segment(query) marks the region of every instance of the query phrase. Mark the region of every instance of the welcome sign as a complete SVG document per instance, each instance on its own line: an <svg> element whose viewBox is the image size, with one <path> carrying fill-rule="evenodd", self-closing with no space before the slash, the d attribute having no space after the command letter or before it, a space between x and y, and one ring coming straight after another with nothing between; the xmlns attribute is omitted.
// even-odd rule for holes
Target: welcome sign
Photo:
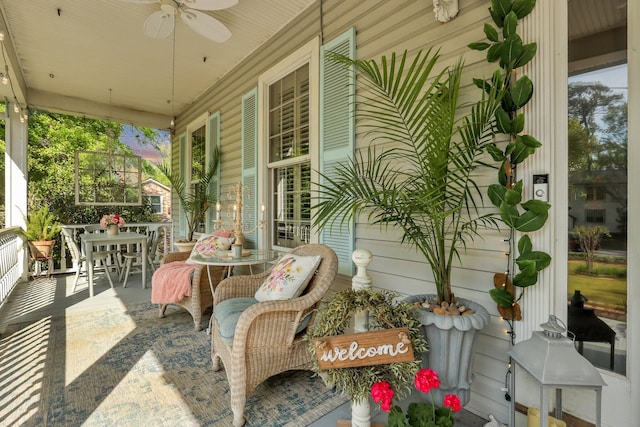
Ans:
<svg viewBox="0 0 640 427"><path fill-rule="evenodd" d="M395 328L376 331L324 337L314 341L318 361L320 369L328 369L367 366L403 362L415 361L408 328Z"/></svg>

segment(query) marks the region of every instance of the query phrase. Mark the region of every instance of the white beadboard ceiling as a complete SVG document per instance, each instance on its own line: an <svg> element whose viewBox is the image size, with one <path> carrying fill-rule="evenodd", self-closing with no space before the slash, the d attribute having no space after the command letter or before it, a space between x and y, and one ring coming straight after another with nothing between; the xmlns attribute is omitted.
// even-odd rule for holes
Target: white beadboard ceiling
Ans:
<svg viewBox="0 0 640 427"><path fill-rule="evenodd" d="M143 23L148 16L159 8L159 4L133 3L122 0L0 0L0 28L5 34L0 62L0 72L8 66L11 85L0 85L0 96L14 102L14 95L23 107L28 100L30 106L43 109L104 118L161 128L194 101L225 74L284 26L318 0L239 0L238 4L225 10L207 12L225 24L233 34L226 43L215 43L195 33L180 20L176 19L175 38L175 80L172 48L173 36L159 40L146 37L143 33ZM573 40L626 25L626 0L568 0L569 14L585 14L584 26L569 28L569 39Z"/></svg>
<svg viewBox="0 0 640 427"><path fill-rule="evenodd" d="M11 85L0 85L0 95L12 102L15 96L23 106L26 99L31 106L56 111L64 111L80 115L108 117L126 120L127 114L138 124L151 125L170 122L166 118L176 115L195 100L222 76L312 4L316 0L239 0L238 4L225 10L207 12L225 24L233 34L226 43L216 43L198 35L177 18L175 30L175 90L173 90L173 34L165 39L151 39L142 34L146 17L160 8L158 3L134 3L118 0L0 0L0 28L5 34L3 56L0 60L0 67L8 66Z"/></svg>

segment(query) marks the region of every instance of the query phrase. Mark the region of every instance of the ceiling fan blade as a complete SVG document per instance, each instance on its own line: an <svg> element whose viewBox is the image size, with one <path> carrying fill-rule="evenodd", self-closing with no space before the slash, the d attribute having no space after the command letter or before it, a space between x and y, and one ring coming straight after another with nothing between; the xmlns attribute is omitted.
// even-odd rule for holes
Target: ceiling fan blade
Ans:
<svg viewBox="0 0 640 427"><path fill-rule="evenodd" d="M226 26L216 19L200 11L192 9L185 8L180 10L180 15L182 19L189 27L202 36L219 43L226 41L232 34Z"/></svg>
<svg viewBox="0 0 640 427"><path fill-rule="evenodd" d="M220 10L229 8L235 6L238 2L238 0L178 0L179 3L183 4L188 7L200 10Z"/></svg>
<svg viewBox="0 0 640 427"><path fill-rule="evenodd" d="M173 31L175 23L175 14L161 10L152 13L147 19L144 24L144 32L148 37L155 38L165 38Z"/></svg>

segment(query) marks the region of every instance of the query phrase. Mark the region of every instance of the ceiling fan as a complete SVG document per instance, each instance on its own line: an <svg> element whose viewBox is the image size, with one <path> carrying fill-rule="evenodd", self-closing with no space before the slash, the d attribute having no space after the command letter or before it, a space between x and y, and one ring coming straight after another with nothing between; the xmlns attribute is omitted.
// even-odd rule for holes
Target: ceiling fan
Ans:
<svg viewBox="0 0 640 427"><path fill-rule="evenodd" d="M127 2L134 3L150 4L155 3L160 4L160 10L153 12L146 20L144 24L144 32L148 37L155 38L165 38L174 30L176 14L179 14L181 19L193 30L204 37L216 42L225 42L231 35L229 29L217 19L201 11L204 10L209 11L227 9L237 4L239 0L122 0Z"/></svg>

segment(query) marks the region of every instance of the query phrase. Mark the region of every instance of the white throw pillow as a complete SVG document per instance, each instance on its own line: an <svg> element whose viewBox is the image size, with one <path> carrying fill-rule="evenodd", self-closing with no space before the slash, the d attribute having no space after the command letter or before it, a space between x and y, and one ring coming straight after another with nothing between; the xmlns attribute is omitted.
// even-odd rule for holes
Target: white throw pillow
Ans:
<svg viewBox="0 0 640 427"><path fill-rule="evenodd" d="M203 235L198 240L194 246L191 253L190 258L196 255L199 255L203 257L211 257L220 255L219 252L228 251L235 238L229 237L224 237L213 235Z"/></svg>
<svg viewBox="0 0 640 427"><path fill-rule="evenodd" d="M286 254L279 261L272 269L269 275L262 284L255 294L255 299L259 301L286 300L297 297L302 294L314 273L321 260L321 256L301 256L290 254Z"/></svg>

